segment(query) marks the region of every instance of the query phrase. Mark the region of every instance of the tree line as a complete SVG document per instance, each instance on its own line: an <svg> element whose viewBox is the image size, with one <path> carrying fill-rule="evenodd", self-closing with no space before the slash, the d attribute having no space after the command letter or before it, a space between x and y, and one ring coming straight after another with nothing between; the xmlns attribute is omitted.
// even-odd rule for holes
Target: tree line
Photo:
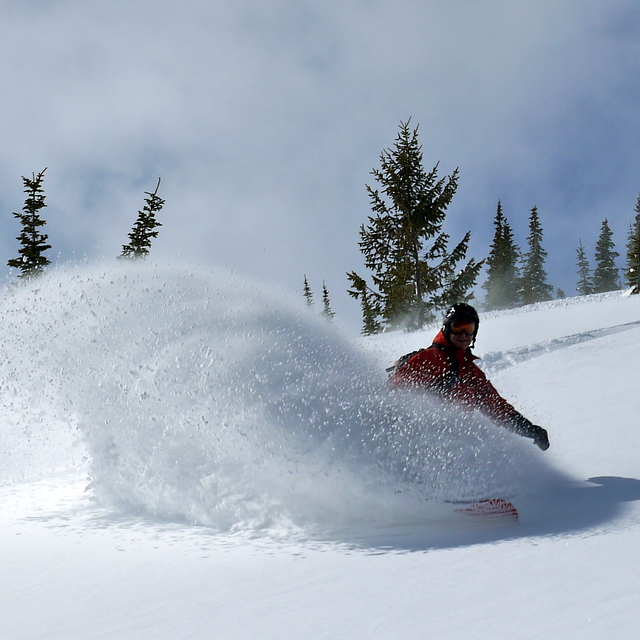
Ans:
<svg viewBox="0 0 640 640"><path fill-rule="evenodd" d="M21 234L16 238L21 244L17 257L9 260L7 265L19 270L18 277L28 279L40 275L51 262L45 253L53 247L47 243L49 236L41 231L46 223L40 212L46 207L43 183L46 168L37 174L33 173L31 178L22 177L24 190L26 196L22 212L12 213L21 222ZM154 192L145 192L145 203L128 235L129 242L123 246L119 258L142 258L149 254L152 239L158 236L157 228L162 226L155 216L162 209L165 201L158 196L161 179L159 178Z"/></svg>
<svg viewBox="0 0 640 640"><path fill-rule="evenodd" d="M442 309L456 302L468 302L474 298L473 290L482 269L486 266L486 281L481 285L486 292L484 310L507 309L564 296L561 290L555 290L548 282L545 267L547 253L543 247L543 230L536 205L530 210L527 246L525 252L515 243L513 233L499 200L494 221L494 235L488 256L483 260L467 259L470 231L450 249L450 236L442 231L447 209L457 189L459 176L458 169L444 178L438 178L438 163L429 173L424 169L422 149L418 141L418 126L412 129L409 121L401 123L394 146L383 151L380 157L380 168L371 172L379 186L375 188L366 185L373 213L361 227L359 245L368 274L366 278L353 271L347 274L350 283L349 294L360 302L363 322L362 333L368 335L395 328L415 330L434 320ZM595 267L592 271L581 240L577 249L577 292L582 295L617 290L621 285L616 260L620 255L615 250L609 223L604 219L595 249ZM629 228L624 278L634 294L640 293L640 194L635 207L636 215Z"/></svg>
<svg viewBox="0 0 640 640"><path fill-rule="evenodd" d="M412 129L409 121L401 124L394 146L381 152L380 167L371 172L378 184L377 188L366 185L373 213L361 227L359 245L368 273L366 278L353 271L346 274L350 283L348 294L360 302L363 321L362 333L368 335L395 328L415 330L434 320L442 309L456 302L468 302L474 298L473 289L482 270L486 265L484 310L506 309L552 299L555 291L548 282L545 267L547 253L543 247L543 231L537 207L531 208L526 252L516 245L512 230L499 200L494 221L494 234L488 255L484 260L467 259L470 231L450 249L450 237L442 229L447 210L458 187L459 172L440 178L437 163L430 172L424 170L422 149L418 141L418 127ZM19 270L18 278L30 278L41 274L51 262L45 253L52 248L42 230L46 222L40 213L46 206L43 185L46 168L29 178L22 176L26 196L22 212L12 213L21 223L19 256L8 260L8 266ZM616 260L620 255L615 249L609 222L604 219L595 249L595 269L591 269L582 241L576 250L578 279L576 289L580 295L612 291L621 287ZM161 224L156 217L166 202L158 194L161 181L159 177L155 190L149 192L118 258L128 259L146 257ZM633 294L640 294L640 194L635 205L636 216L629 226L624 277ZM323 281L322 315L330 321L334 316L327 287ZM308 305L313 307L313 294L305 275L304 295ZM564 292L556 290L556 297L564 297Z"/></svg>

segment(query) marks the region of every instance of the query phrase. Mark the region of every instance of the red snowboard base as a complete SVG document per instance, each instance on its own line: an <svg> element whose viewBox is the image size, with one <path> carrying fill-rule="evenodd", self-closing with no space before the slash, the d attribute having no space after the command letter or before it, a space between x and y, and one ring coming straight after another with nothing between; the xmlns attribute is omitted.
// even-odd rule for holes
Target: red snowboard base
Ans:
<svg viewBox="0 0 640 640"><path fill-rule="evenodd" d="M514 522L518 522L519 515L516 507L509 501L499 498L494 498L481 501L463 508L456 509L455 511L468 515L494 520L502 520Z"/></svg>

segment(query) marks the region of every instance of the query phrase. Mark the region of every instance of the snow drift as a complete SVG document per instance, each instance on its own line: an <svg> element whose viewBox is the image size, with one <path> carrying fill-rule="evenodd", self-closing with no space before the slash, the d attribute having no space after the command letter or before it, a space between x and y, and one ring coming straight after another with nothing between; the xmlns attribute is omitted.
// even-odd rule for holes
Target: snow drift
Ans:
<svg viewBox="0 0 640 640"><path fill-rule="evenodd" d="M34 282L6 287L0 305L2 351L0 400L5 408L6 423L0 434L1 480L5 482L43 475L57 469L87 468L93 493L104 504L229 531L419 521L439 516L443 502L539 491L558 476L541 462L540 454L532 445L476 416L462 415L427 398L389 391L380 366L329 323L281 293L228 273L183 266L124 262L104 267L71 267L54 270Z"/></svg>

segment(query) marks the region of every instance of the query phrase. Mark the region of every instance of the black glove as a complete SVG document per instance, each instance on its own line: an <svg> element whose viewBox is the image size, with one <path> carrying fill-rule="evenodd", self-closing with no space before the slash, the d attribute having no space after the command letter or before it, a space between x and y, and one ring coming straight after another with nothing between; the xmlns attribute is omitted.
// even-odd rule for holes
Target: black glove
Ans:
<svg viewBox="0 0 640 640"><path fill-rule="evenodd" d="M507 428L512 431L522 436L533 439L534 444L544 451L550 447L547 431L541 427L533 424L526 418L520 414L516 414L510 418Z"/></svg>
<svg viewBox="0 0 640 640"><path fill-rule="evenodd" d="M531 436L529 436L533 438L533 443L538 446L541 450L546 451L550 445L547 431L543 428L536 425L532 425L530 429Z"/></svg>

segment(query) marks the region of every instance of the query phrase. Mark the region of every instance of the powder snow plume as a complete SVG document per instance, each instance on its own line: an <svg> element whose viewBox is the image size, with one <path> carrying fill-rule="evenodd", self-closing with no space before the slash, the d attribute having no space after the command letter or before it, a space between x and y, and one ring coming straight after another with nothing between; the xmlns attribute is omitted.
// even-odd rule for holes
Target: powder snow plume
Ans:
<svg viewBox="0 0 640 640"><path fill-rule="evenodd" d="M549 475L530 444L482 420L438 405L433 399L389 391L379 366L328 322L283 293L226 272L190 266L123 261L109 266L78 266L55 269L36 281L5 287L1 303L3 361L0 367L2 418L0 446L4 483L86 464L96 499L123 509L206 525L222 531L425 520L442 501L517 494Z"/></svg>

